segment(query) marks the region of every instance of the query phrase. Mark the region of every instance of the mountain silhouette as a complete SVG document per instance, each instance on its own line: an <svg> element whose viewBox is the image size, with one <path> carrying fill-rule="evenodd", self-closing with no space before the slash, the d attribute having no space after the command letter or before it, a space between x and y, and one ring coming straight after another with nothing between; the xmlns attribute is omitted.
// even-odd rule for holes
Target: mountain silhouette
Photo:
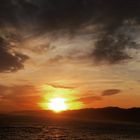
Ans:
<svg viewBox="0 0 140 140"><path fill-rule="evenodd" d="M82 121L106 121L125 122L131 122L140 123L140 108L134 108L126 109L115 107L107 107L105 108L96 108L98 109L93 108L89 108L77 110L70 110L59 113L55 113L51 111L47 110L39 110L21 111L13 112L5 114L1 114L0 117L0 123L4 123L5 122L9 123L14 122L32 122L49 121L58 120L62 121L64 120L68 120L73 121L71 120Z"/></svg>

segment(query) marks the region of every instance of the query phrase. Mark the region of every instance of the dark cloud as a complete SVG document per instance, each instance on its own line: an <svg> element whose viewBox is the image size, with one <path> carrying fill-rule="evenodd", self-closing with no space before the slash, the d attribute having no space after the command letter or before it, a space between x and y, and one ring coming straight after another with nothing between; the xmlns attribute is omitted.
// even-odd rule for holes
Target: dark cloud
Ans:
<svg viewBox="0 0 140 140"><path fill-rule="evenodd" d="M1 0L0 3L0 24L1 26L5 26L5 24L9 22L9 23L14 24L15 24L15 9L12 5L11 0L10 1L6 0Z"/></svg>
<svg viewBox="0 0 140 140"><path fill-rule="evenodd" d="M9 47L11 47L9 43L10 42L8 42L4 39L1 37L0 38L0 72L13 72L23 68L24 67L23 64L26 59L28 59L28 56L25 55L21 53L14 52L10 52L9 49L12 49Z"/></svg>
<svg viewBox="0 0 140 140"><path fill-rule="evenodd" d="M94 24L96 23L104 25L104 29L111 32L112 31L116 30L119 26L121 26L124 20L128 20L131 19L139 21L140 8L140 4L139 0L131 1L133 0L105 0L107 1L101 0L66 0L68 1L62 0L10 0L1 0L0 14L1 20L2 21L10 22L13 21L18 23L19 20L23 21L26 20L31 22L32 24L32 20L35 19L38 25L39 24L44 24L43 28L54 30L52 29L69 28L76 30L75 29L80 26L84 26L86 24Z"/></svg>
<svg viewBox="0 0 140 140"><path fill-rule="evenodd" d="M34 14L36 10L33 4L25 0L21 1L23 0L1 0L0 3L0 25L2 26L6 26L7 24L8 22L8 24L13 26L17 28L18 28L24 25L20 22L28 23L27 22L30 18L30 23L32 20L31 16L33 16L33 12Z"/></svg>
<svg viewBox="0 0 140 140"><path fill-rule="evenodd" d="M133 57L131 56L125 51L135 45L133 40L129 34L132 32L126 34L122 30L120 34L120 28L125 26L124 22L129 26L138 26L140 19L140 1L138 0L133 1L131 0L88 0L28 0L0 0L0 23L1 27L11 25L19 29L26 28L28 29L28 25L34 26L37 28L33 28L39 32L50 32L54 31L67 30L71 34L75 35L76 31L84 28L91 25L99 25L102 27L96 30L97 35L96 42L90 57L94 59L96 63L105 62L111 64L115 64L125 60L128 60ZM17 67L13 66L12 65L12 61L7 70L11 70L11 66L16 70L22 67L21 63L18 63L16 58L20 57L23 61L25 58L25 56L20 54L15 54L15 56L11 56L8 52L6 59L12 58ZM6 67L0 71L5 71ZM95 33L94 29L92 32Z"/></svg>
<svg viewBox="0 0 140 140"><path fill-rule="evenodd" d="M109 89L107 90L106 90L102 92L102 96L111 96L117 94L118 94L122 91L118 89Z"/></svg>
<svg viewBox="0 0 140 140"><path fill-rule="evenodd" d="M118 36L114 35L115 36L111 35L107 35L109 34L106 35L96 42L96 46L93 52L93 54L92 54L96 63L101 63L99 62L104 63L115 64L120 62L124 60L131 59L133 58L126 53L126 49L135 48L136 45L135 42L131 41L131 39L123 35L116 35Z"/></svg>

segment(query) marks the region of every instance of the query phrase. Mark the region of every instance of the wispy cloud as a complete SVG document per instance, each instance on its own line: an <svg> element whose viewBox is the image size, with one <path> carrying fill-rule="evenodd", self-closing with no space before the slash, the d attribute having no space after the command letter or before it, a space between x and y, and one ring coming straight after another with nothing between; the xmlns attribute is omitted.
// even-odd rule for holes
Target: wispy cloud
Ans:
<svg viewBox="0 0 140 140"><path fill-rule="evenodd" d="M94 103L96 101L101 101L103 99L99 96L89 96L85 97L82 97L74 101L84 102L83 103L87 104Z"/></svg>
<svg viewBox="0 0 140 140"><path fill-rule="evenodd" d="M39 93L39 90L33 86L31 85L22 85L8 86L0 85L0 98L1 102L0 111L3 110L4 112L6 105L7 107L7 112L10 108L12 110L16 109L27 108L31 109L33 108L37 108L37 104L35 103L39 102L39 100L41 97Z"/></svg>

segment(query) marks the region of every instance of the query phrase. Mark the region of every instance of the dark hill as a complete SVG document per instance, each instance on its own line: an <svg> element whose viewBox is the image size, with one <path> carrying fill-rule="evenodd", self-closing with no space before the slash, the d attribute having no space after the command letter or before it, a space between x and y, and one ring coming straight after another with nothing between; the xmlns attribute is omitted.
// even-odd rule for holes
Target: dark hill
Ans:
<svg viewBox="0 0 140 140"><path fill-rule="evenodd" d="M110 121L129 122L133 122L140 123L140 108L136 108L124 109L116 107L105 107L107 108L103 108L93 109L94 108L89 109L71 110L59 113L55 113L51 111L46 111L42 110L38 111L26 111L14 112L7 114L0 115L0 123L6 122L8 122L6 123L15 121L20 122L29 122L33 121L34 122L41 121L60 120L67 120L86 121Z"/></svg>

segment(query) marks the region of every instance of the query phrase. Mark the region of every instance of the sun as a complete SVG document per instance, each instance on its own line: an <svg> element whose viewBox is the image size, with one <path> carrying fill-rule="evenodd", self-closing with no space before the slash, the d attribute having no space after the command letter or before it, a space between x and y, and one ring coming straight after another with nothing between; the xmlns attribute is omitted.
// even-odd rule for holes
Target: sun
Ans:
<svg viewBox="0 0 140 140"><path fill-rule="evenodd" d="M49 103L48 104L49 109L55 111L55 112L59 112L67 110L67 106L65 102L65 99L63 98L58 98L60 97L51 99Z"/></svg>

